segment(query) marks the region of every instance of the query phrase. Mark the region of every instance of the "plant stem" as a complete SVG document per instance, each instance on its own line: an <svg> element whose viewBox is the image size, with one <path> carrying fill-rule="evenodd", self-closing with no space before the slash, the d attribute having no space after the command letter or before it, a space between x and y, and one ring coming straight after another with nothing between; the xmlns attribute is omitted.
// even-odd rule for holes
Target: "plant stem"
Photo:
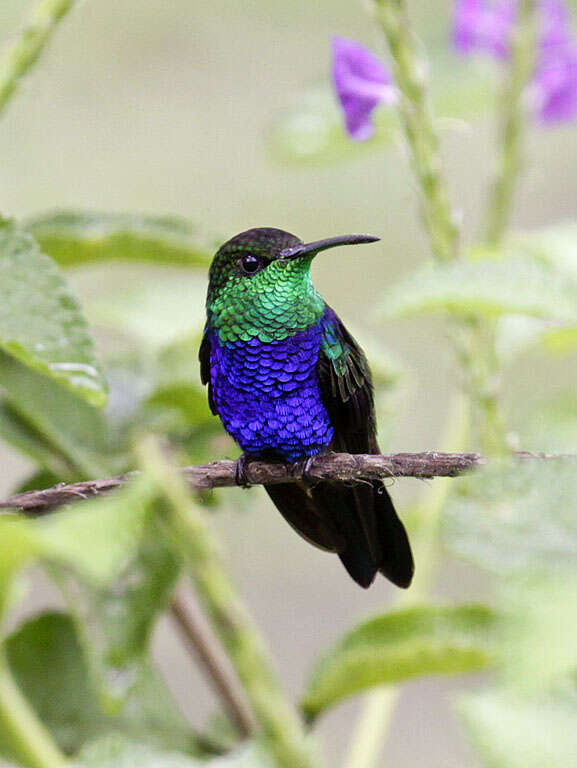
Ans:
<svg viewBox="0 0 577 768"><path fill-rule="evenodd" d="M362 713L359 717L346 759L343 768L372 768L381 764L380 759L395 708L401 693L401 688L397 686L378 687L365 696Z"/></svg>
<svg viewBox="0 0 577 768"><path fill-rule="evenodd" d="M442 165L439 150L439 144L428 102L425 79L426 65L419 59L408 18L404 0L375 0L376 13L387 39L393 60L394 77L400 92L399 108L405 132L411 151L413 168L422 192L422 211L425 224L428 231L434 256L440 262L447 262L457 258L459 233L449 199L447 188L441 172Z"/></svg>
<svg viewBox="0 0 577 768"><path fill-rule="evenodd" d="M500 386L501 382L498 358L496 352L496 329L494 321L472 315L467 318L452 322L451 335L456 355L466 378L466 389L470 399L471 423L474 440L489 457L501 456L509 451L507 443L505 422L501 408Z"/></svg>
<svg viewBox="0 0 577 768"><path fill-rule="evenodd" d="M8 663L4 654L0 652L0 720L3 737L7 742L14 759L27 768L65 768L68 764L49 734L30 707L21 693L10 673Z"/></svg>
<svg viewBox="0 0 577 768"><path fill-rule="evenodd" d="M519 0L517 11L517 22L512 32L510 61L499 101L499 147L498 164L489 199L485 240L488 245L495 247L500 244L511 216L514 193L522 167L523 143L525 123L525 111L523 107L523 96L533 74L535 65L535 18L536 0Z"/></svg>
<svg viewBox="0 0 577 768"><path fill-rule="evenodd" d="M434 483L419 506L419 529L415 544L415 559L418 564L411 589L402 593L395 603L396 608L406 607L425 601L431 590L434 578L441 514L450 492L451 485L447 478L439 478ZM401 692L400 686L388 686L374 690L368 695L354 734L344 768L371 768L382 764L380 756L388 734L397 702ZM467 406L463 395L457 395L451 405L442 443L449 450L461 450L467 442L470 429Z"/></svg>
<svg viewBox="0 0 577 768"><path fill-rule="evenodd" d="M171 604L171 614L187 644L187 648L193 651L221 700L230 720L242 738L250 738L255 726L253 717L239 684L221 647L217 644L198 603L193 600L191 596L177 593Z"/></svg>
<svg viewBox="0 0 577 768"><path fill-rule="evenodd" d="M525 123L525 111L523 107L523 96L534 71L535 61L535 18L536 0L520 0L517 9L517 20L511 34L511 55L499 102L498 160L497 169L489 197L485 241L488 246L497 249L501 244L512 213L514 193L522 168L523 143ZM478 418L477 430L482 450L493 455L506 452L508 448L499 406L500 387L499 364L495 350L496 334L496 321L475 321L471 333L471 345L475 354L476 364L472 370L477 379L472 390L478 394Z"/></svg>
<svg viewBox="0 0 577 768"><path fill-rule="evenodd" d="M441 169L441 162L432 115L427 102L424 79L425 65L420 59L408 16L406 0L374 0L377 15L386 37L393 60L394 74L401 96L399 107L415 173L422 192L424 215L433 254L438 262L446 262L458 258L458 229L455 223ZM464 371L471 401L472 420L481 448L492 456L507 451L505 421L501 413L499 367L495 351L495 328L493 323L473 315L467 319L452 318L449 330L456 355ZM503 148L500 171L494 186L492 209L491 242L501 236L509 215L515 180L519 166L519 142L522 126L521 98L531 70L532 27L531 16L536 0L523 0L517 30L514 34L511 73L503 98Z"/></svg>
<svg viewBox="0 0 577 768"><path fill-rule="evenodd" d="M193 502L181 477L166 462L156 444L147 442L141 448L144 467L156 481L167 502L167 523L169 535L182 554L188 566L198 594L212 622L215 631L227 651L252 707L264 744L278 768L313 768L317 764L302 723L283 693L259 630L241 600L223 565L216 541L199 509Z"/></svg>
<svg viewBox="0 0 577 768"><path fill-rule="evenodd" d="M26 75L36 62L48 44L59 22L73 7L75 0L42 0L33 9L26 25L17 40L8 47L0 59L0 113L4 110L7 104L17 89L21 78Z"/></svg>

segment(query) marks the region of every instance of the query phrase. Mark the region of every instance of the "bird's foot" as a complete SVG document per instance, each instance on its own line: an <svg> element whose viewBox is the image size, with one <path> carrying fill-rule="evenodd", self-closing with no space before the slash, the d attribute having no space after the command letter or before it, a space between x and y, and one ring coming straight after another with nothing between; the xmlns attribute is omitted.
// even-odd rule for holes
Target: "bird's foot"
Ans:
<svg viewBox="0 0 577 768"><path fill-rule="evenodd" d="M292 464L291 469L293 475L300 475L301 479L308 485L312 485L317 482L317 478L314 478L310 473L315 456L310 456L303 461L297 461Z"/></svg>
<svg viewBox="0 0 577 768"><path fill-rule="evenodd" d="M235 466L235 481L236 485L245 488L252 487L248 479L246 471L251 458L247 454L243 453L237 460Z"/></svg>

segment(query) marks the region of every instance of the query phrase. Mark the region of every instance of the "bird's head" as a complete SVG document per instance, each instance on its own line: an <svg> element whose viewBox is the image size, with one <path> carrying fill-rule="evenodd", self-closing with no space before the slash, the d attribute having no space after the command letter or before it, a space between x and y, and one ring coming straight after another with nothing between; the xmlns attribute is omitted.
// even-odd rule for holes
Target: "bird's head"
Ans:
<svg viewBox="0 0 577 768"><path fill-rule="evenodd" d="M367 235L348 235L321 240L306 244L296 236L282 230L271 228L254 228L237 235L222 245L216 254L210 267L207 306L209 321L219 332L223 341L258 337L263 341L278 340L308 327L318 320L324 310L324 303L313 287L310 277L310 267L313 259L319 252L341 245L375 242L378 238Z"/></svg>

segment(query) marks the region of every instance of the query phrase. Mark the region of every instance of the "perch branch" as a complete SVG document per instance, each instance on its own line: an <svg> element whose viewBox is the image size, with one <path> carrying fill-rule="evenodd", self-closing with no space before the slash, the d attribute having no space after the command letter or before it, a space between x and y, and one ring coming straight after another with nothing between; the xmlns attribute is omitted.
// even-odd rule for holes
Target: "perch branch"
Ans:
<svg viewBox="0 0 577 768"><path fill-rule="evenodd" d="M247 464L246 474L249 485L269 485L302 481L360 482L405 477L423 478L446 477L456 477L486 463L486 458L476 453L455 453L425 452L382 455L328 453L315 456L305 474L303 464L293 465L255 460ZM119 487L137 474L133 472L115 477L85 481L69 485L61 484L45 490L31 491L15 495L0 503L0 509L20 509L35 514L41 514L54 508L106 493ZM200 491L223 487L232 487L236 485L235 472L236 462L231 460L221 460L202 465L184 467L180 470L190 488ZM520 460L577 458L551 454L519 452L514 456Z"/></svg>

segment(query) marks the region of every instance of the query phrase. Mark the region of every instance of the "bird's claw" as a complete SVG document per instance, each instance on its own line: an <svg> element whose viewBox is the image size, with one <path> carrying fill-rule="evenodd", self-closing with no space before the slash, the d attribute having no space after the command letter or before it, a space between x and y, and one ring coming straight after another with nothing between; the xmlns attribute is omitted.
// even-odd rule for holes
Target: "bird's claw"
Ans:
<svg viewBox="0 0 577 768"><path fill-rule="evenodd" d="M303 461L295 462L292 466L292 471L293 475L300 475L302 480L306 483L312 485L317 479L310 474L315 456L310 456Z"/></svg>
<svg viewBox="0 0 577 768"><path fill-rule="evenodd" d="M251 485L248 479L246 471L249 462L249 458L246 454L242 454L237 460L235 466L235 484L243 488L249 488Z"/></svg>

